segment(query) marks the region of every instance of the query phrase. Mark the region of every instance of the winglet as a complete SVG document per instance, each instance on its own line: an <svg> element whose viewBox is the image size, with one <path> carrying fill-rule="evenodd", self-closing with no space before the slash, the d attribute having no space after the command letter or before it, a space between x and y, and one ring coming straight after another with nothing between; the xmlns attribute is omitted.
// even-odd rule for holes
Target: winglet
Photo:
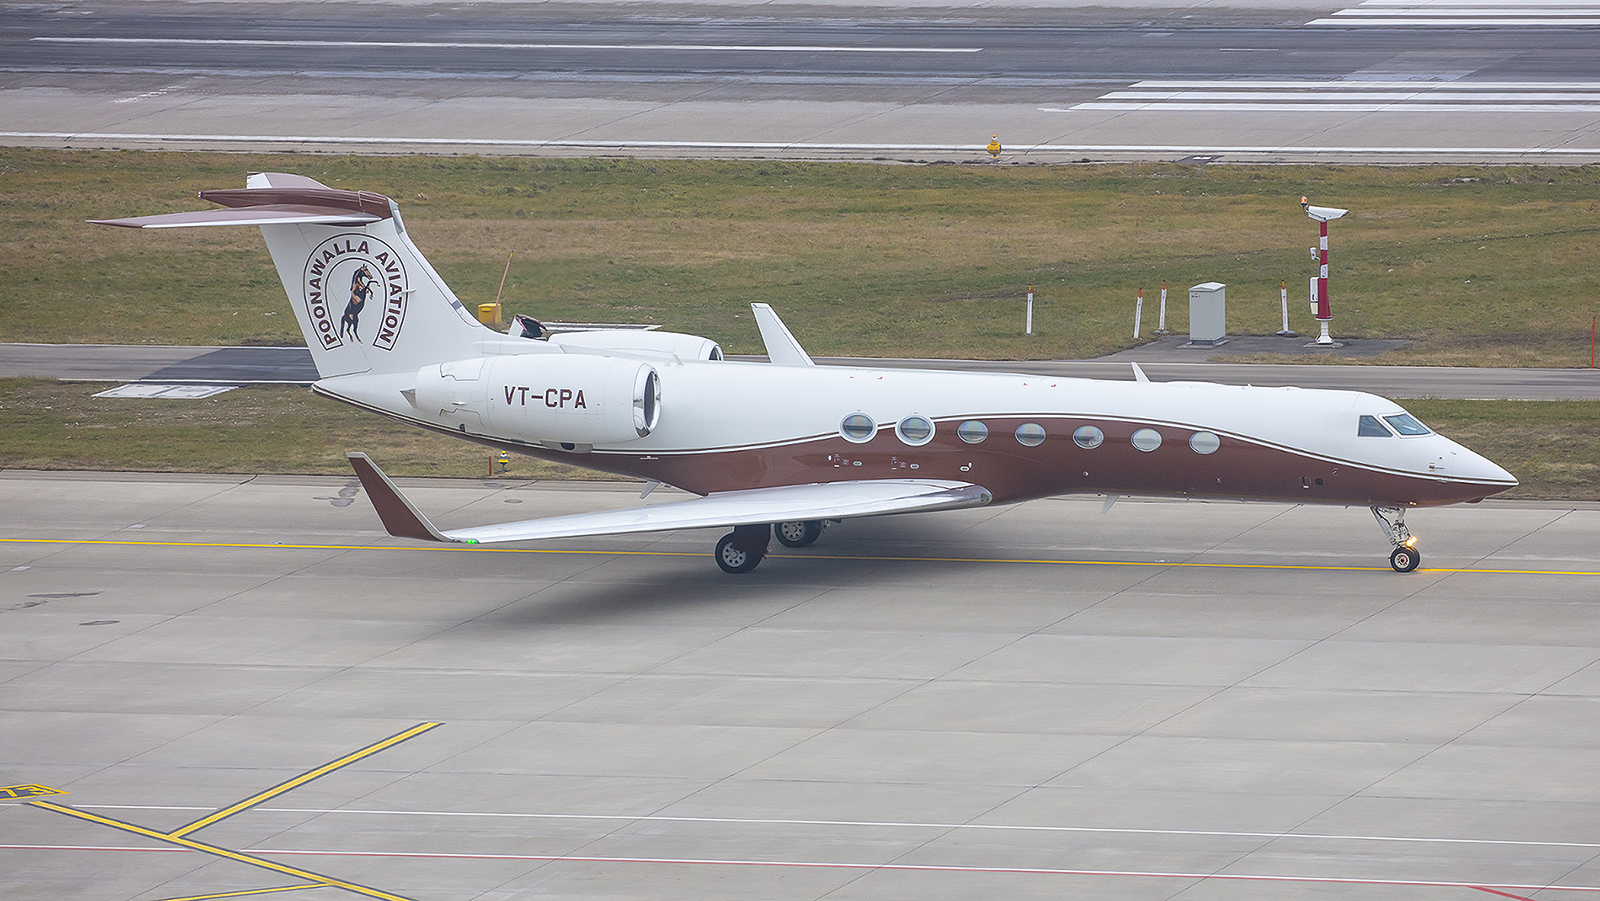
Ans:
<svg viewBox="0 0 1600 901"><path fill-rule="evenodd" d="M391 536L441 542L455 542L436 529L409 501L366 454L358 452L348 452L347 457L387 531Z"/></svg>
<svg viewBox="0 0 1600 901"><path fill-rule="evenodd" d="M771 307L764 303L752 303L751 307L767 351L768 358L772 364L787 366L814 366L814 362L804 350Z"/></svg>

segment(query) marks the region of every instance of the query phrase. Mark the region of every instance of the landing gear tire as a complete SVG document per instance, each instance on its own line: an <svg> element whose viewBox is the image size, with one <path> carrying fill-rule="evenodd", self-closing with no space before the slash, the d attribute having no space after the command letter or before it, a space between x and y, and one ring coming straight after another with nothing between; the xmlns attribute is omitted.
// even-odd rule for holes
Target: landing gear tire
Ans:
<svg viewBox="0 0 1600 901"><path fill-rule="evenodd" d="M774 533L779 543L788 548L803 548L812 545L820 536L823 530L823 523L819 521L788 521L777 523L774 527Z"/></svg>
<svg viewBox="0 0 1600 901"><path fill-rule="evenodd" d="M1391 566L1396 572L1405 573L1415 570L1420 563L1420 553L1412 547L1398 547L1392 553L1390 557Z"/></svg>
<svg viewBox="0 0 1600 901"><path fill-rule="evenodd" d="M716 561L722 570L730 574L743 574L753 571L763 558L762 555L742 550L736 546L734 534L730 533L718 541L715 552Z"/></svg>
<svg viewBox="0 0 1600 901"><path fill-rule="evenodd" d="M717 563L724 572L731 574L743 574L753 571L764 558L772 531L770 525L739 526L718 541L714 554Z"/></svg>

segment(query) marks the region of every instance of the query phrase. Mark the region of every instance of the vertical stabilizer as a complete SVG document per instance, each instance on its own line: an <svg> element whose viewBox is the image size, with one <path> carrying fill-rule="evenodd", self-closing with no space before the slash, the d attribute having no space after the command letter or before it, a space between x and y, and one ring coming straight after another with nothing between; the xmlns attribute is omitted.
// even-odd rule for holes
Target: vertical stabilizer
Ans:
<svg viewBox="0 0 1600 901"><path fill-rule="evenodd" d="M380 194L333 189L307 177L277 173L251 174L246 188L202 192L200 196L226 209L106 221L102 224L150 228L232 225L259 225L321 378L364 373L414 372L425 364L478 356L474 343L493 336L467 310L409 239L395 202Z"/></svg>

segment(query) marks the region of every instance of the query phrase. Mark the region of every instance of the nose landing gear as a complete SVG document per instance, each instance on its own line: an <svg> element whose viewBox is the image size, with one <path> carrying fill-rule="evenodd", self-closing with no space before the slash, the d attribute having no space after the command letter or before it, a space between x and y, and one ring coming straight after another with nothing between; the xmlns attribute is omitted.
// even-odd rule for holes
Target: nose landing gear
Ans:
<svg viewBox="0 0 1600 901"><path fill-rule="evenodd" d="M1371 511L1375 519L1394 548L1390 556L1390 564L1395 571L1403 573L1415 570L1420 563L1421 556L1415 547L1416 539L1411 534L1404 521L1405 508L1397 506L1371 506Z"/></svg>

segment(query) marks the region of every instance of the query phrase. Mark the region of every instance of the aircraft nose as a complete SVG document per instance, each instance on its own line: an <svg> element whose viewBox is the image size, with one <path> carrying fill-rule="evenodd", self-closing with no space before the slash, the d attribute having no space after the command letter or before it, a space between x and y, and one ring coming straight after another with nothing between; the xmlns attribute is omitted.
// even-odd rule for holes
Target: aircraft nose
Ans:
<svg viewBox="0 0 1600 901"><path fill-rule="evenodd" d="M1489 459L1446 438L1447 447L1435 465L1444 473L1454 478L1496 485L1495 491L1507 490L1519 484L1518 480L1509 472Z"/></svg>

